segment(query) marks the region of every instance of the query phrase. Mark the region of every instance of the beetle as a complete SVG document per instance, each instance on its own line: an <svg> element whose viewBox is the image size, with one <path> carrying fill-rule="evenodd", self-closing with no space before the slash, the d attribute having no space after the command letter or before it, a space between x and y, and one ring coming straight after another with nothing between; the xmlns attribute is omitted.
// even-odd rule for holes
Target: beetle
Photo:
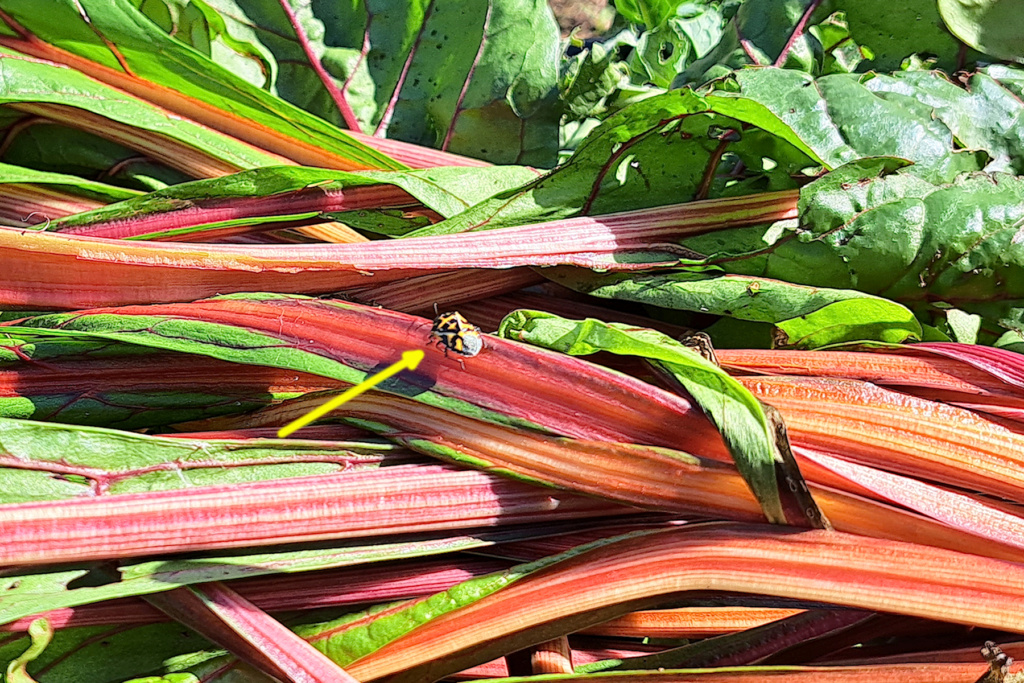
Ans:
<svg viewBox="0 0 1024 683"><path fill-rule="evenodd" d="M460 356L473 357L479 354L483 347L483 341L480 329L470 323L458 312L448 312L439 315L434 319L430 335L437 345L444 349L445 355L450 351Z"/></svg>

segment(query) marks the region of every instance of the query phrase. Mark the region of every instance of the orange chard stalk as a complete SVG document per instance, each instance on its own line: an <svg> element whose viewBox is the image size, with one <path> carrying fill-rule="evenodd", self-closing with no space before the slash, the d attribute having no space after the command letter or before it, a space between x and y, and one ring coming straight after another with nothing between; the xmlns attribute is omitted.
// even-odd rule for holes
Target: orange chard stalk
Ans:
<svg viewBox="0 0 1024 683"><path fill-rule="evenodd" d="M960 392L977 395L1008 395L1021 396L1024 392L989 372L957 359L916 350L922 345L906 346L906 353L834 351L810 351L743 349L723 349L715 351L722 366L731 372L756 375L791 375L824 378L855 379L907 390L914 387Z"/></svg>
<svg viewBox="0 0 1024 683"><path fill-rule="evenodd" d="M760 399L780 410L785 419L792 444L835 454L871 466L1003 497L1024 504L1024 435L968 410L911 396L857 380L768 377L739 377L740 381Z"/></svg>
<svg viewBox="0 0 1024 683"><path fill-rule="evenodd" d="M805 612L801 609L736 607L686 607L681 608L654 610L640 610L583 630L583 634L615 637L638 638L705 638L754 628Z"/></svg>

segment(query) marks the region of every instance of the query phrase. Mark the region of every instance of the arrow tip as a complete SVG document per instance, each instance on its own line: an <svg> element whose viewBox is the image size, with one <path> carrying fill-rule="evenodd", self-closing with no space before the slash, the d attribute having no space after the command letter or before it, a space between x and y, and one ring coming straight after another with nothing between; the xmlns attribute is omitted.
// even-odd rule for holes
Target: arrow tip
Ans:
<svg viewBox="0 0 1024 683"><path fill-rule="evenodd" d="M416 349L403 352L402 356L402 360L407 367L411 370L415 369L423 359L425 355L424 351L420 349Z"/></svg>

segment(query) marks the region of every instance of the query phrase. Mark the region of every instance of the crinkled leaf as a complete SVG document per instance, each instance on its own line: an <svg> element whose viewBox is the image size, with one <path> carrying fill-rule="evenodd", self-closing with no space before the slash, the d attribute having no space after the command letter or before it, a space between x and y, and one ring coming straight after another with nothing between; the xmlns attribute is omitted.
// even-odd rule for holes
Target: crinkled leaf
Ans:
<svg viewBox="0 0 1024 683"><path fill-rule="evenodd" d="M455 233L476 229L488 229L570 217L579 214L601 214L676 203L697 198L709 170L716 171L716 151L724 134L737 136L728 148L752 168L753 178L747 183L732 185L722 177L709 187L707 197L732 196L754 193L761 189L788 189L795 186L788 174L818 163L804 154L809 150L796 134L769 115L748 122L768 127L762 131L756 128L745 130L739 120L718 115L706 99L688 90L679 90L641 100L611 115L584 140L567 163L517 190L500 193L453 218L413 234L418 236ZM780 172L768 175L763 167L763 156L770 155Z"/></svg>
<svg viewBox="0 0 1024 683"><path fill-rule="evenodd" d="M730 272L787 281L810 286L854 289L896 301L922 316L944 315L943 308L951 306L982 317L986 325L1017 329L1024 325L1024 302L1020 293L1024 255L1018 235L1024 215L1024 184L1019 177L999 173L965 175L948 184L935 184L905 172L877 178L865 177L854 167L832 179L828 175L802 189L800 225L781 224L773 227L732 230L686 240L684 244Z"/></svg>
<svg viewBox="0 0 1024 683"><path fill-rule="evenodd" d="M709 103L717 111L774 132L797 137L802 148L830 169L859 158L880 156L899 157L914 162L912 172L937 181L950 181L960 173L981 170L986 159L972 152L955 149L953 132L932 114L932 108L912 98L902 98L872 89L873 75L834 74L815 79L809 74L791 70L764 68L740 71L708 96Z"/></svg>
<svg viewBox="0 0 1024 683"><path fill-rule="evenodd" d="M484 226L491 228L527 222L634 209L694 198L701 192L724 130L737 137L725 149L743 161L748 176L742 184L719 178L707 186L708 196L750 193L760 188L779 189L792 186L790 176L820 164L828 170L859 159L881 156L913 162L910 172L935 182L949 182L962 173L981 170L992 158L1007 165L1021 147L1020 102L1008 94L1014 73L999 72L1000 80L976 75L977 87L967 92L935 73L881 76L838 73L819 78L791 69L762 68L738 71L703 95L683 90L650 97L617 111L589 134L566 164L518 190L501 194L446 222L418 231L417 235L453 233ZM957 147L965 139L970 149Z"/></svg>
<svg viewBox="0 0 1024 683"><path fill-rule="evenodd" d="M703 56L722 39L723 20L720 12L712 6L695 4L687 2L680 6L673 15L666 17L657 27L642 34L631 57L631 64L638 77L658 87L667 88L671 86L673 79L695 59Z"/></svg>
<svg viewBox="0 0 1024 683"><path fill-rule="evenodd" d="M629 21L636 24L643 24L649 31L661 25L671 16L675 14L677 6L682 3L678 0L616 0L615 5L616 11Z"/></svg>
<svg viewBox="0 0 1024 683"><path fill-rule="evenodd" d="M851 33L843 3L835 1L817 2L810 0L745 0L723 31L721 39L707 55L693 63L675 79L674 86L701 85L748 65L765 65L774 64L816 75L851 72L871 63L863 61L871 56L871 51L861 46L857 35ZM809 8L812 15L806 17Z"/></svg>
<svg viewBox="0 0 1024 683"><path fill-rule="evenodd" d="M727 373L682 344L657 331L590 319L582 321L568 320L548 313L520 310L505 317L498 330L499 335L575 355L587 355L602 351L643 358L665 369L696 401L721 432L738 469L759 501L767 518L776 523L809 523L816 526L822 523L821 514L809 494L791 454L787 459L788 445L779 443L780 437L763 404ZM791 496L799 500L798 506L786 498Z"/></svg>
<svg viewBox="0 0 1024 683"><path fill-rule="evenodd" d="M959 63L961 44L944 26L935 0L905 0L895 3L884 0L830 0L824 3L830 9L844 11L854 40L870 50L871 58L861 67L882 71L898 70L905 59L916 53L936 58L936 67L951 72L963 67ZM965 55L971 61L979 55Z"/></svg>
<svg viewBox="0 0 1024 683"><path fill-rule="evenodd" d="M999 66L985 69L970 75L963 87L938 71L908 71L876 75L863 83L871 93L923 121L933 120L937 131L941 132L943 127L951 132L958 144L967 150L982 150L992 159L984 170L1021 172L1024 168L1021 160L1024 149L1024 106L1013 86L1014 80L1022 77L1020 68Z"/></svg>

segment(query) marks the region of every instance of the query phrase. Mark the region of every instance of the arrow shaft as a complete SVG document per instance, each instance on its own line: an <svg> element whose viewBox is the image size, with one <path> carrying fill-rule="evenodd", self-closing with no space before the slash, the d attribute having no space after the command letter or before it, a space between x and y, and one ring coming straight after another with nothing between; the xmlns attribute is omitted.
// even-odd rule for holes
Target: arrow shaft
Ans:
<svg viewBox="0 0 1024 683"><path fill-rule="evenodd" d="M279 430L278 437L283 439L292 433L331 412L346 402L370 389L406 368L407 364L404 360L399 362L377 373L301 417Z"/></svg>

